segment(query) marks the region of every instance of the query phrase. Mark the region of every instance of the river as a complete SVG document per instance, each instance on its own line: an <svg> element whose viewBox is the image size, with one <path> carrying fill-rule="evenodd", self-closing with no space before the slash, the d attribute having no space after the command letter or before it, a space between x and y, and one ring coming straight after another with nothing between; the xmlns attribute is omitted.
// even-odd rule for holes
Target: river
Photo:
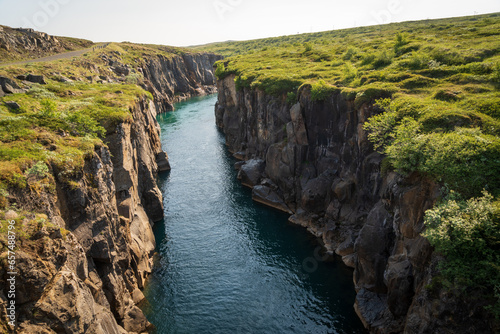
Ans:
<svg viewBox="0 0 500 334"><path fill-rule="evenodd" d="M275 333L366 333L353 308L355 294L352 279L352 271L337 259L325 259L316 240L303 229L287 222L287 215L251 201L251 191L239 183L233 166L235 161L224 145L224 136L216 129L214 113L216 94L207 97L197 98L176 105L176 111L158 115L161 128L162 145L169 155L172 171L159 177L159 186L164 196L165 218L154 226L158 254L153 272L144 291L150 305L143 306L145 313L160 334Z"/></svg>

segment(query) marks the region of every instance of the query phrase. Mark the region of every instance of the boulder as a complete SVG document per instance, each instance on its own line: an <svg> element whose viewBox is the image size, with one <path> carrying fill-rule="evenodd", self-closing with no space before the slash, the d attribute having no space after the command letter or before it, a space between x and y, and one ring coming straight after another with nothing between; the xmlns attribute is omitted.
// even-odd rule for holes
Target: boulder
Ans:
<svg viewBox="0 0 500 334"><path fill-rule="evenodd" d="M57 332L66 333L114 333L119 334L126 333L123 328L119 326L111 312L95 302L91 292L87 286L71 272L67 271L60 271L48 286L42 297L37 302L34 307L34 314L37 314L36 319L43 323L47 318L57 328Z"/></svg>
<svg viewBox="0 0 500 334"><path fill-rule="evenodd" d="M361 289L357 294L354 307L356 312L367 329L374 333L399 333L401 326L400 321L396 320L387 307L387 299L386 295L373 292L366 289Z"/></svg>
<svg viewBox="0 0 500 334"><path fill-rule="evenodd" d="M0 76L0 87L2 88L3 92L9 94L20 93L25 92L18 85L15 81L7 77Z"/></svg>
<svg viewBox="0 0 500 334"><path fill-rule="evenodd" d="M285 212L291 214L293 213L280 196L273 190L270 187L262 185L258 185L253 188L252 193L252 199L255 201L263 204L277 209Z"/></svg>
<svg viewBox="0 0 500 334"><path fill-rule="evenodd" d="M156 162L158 167L158 171L160 172L169 171L171 170L171 167L169 162L167 153L162 151L163 152L158 153L156 157Z"/></svg>
<svg viewBox="0 0 500 334"><path fill-rule="evenodd" d="M46 83L45 79L43 75L36 75L28 74L30 75L26 76L26 81L28 81L33 83L44 84L42 85L46 84Z"/></svg>
<svg viewBox="0 0 500 334"><path fill-rule="evenodd" d="M62 76L58 78L58 81L64 83L70 83L74 81L64 76Z"/></svg>
<svg viewBox="0 0 500 334"><path fill-rule="evenodd" d="M260 159L252 159L247 161L242 165L238 174L238 179L241 180L242 184L249 187L253 187L257 185L262 177L262 175L265 169L265 162Z"/></svg>
<svg viewBox="0 0 500 334"><path fill-rule="evenodd" d="M20 105L16 102L12 101L9 101L5 102L5 105L11 109L15 110L19 110L20 109Z"/></svg>

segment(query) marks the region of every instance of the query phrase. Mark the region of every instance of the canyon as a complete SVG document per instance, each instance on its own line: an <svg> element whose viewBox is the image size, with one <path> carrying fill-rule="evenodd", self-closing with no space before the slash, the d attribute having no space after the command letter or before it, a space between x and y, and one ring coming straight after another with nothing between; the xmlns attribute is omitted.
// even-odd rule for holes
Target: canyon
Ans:
<svg viewBox="0 0 500 334"><path fill-rule="evenodd" d="M194 53L159 47L152 52L137 52L131 63L126 52L135 52L138 47L130 43L98 50L99 57L70 64L90 71L91 75L67 77L57 71L43 76L31 67L28 73L14 76L0 73L0 95L9 111L22 106L4 99L56 81L74 85L138 84L142 90L129 109L129 117L107 124L101 145L95 145L91 154L86 155L80 173L69 176L55 164L49 166L51 184L38 188L8 188L8 206L1 221L14 220L29 228L20 235L17 251L17 280L18 333L147 333L155 330L141 308L147 303L143 290L153 269L153 259L157 246L152 227L164 218L163 196L157 184L158 174L170 170L168 147L162 147L157 115L174 109L174 104L196 96L218 93L215 115L216 125L224 135L227 148L238 161L235 165L241 183L250 188L253 200L289 214L289 220L320 240L326 251L352 269L356 297L354 309L366 328L372 333L490 333L495 325L483 299L444 286L438 265L443 259L423 236L425 211L434 207L442 195L441 185L425 175L415 172L404 175L389 168L385 156L375 151L363 126L369 118L383 112L371 99L356 104L354 98L333 89L323 100L313 99L311 85L301 85L293 102L284 94L271 94L258 87L245 86L234 72L217 80L212 66L223 57L212 53ZM74 41L28 30L16 29L0 26L0 55L14 53L9 60L46 55L91 46L89 41ZM4 246L0 258L0 309L5 315L8 307L7 252ZM41 135L37 140L50 150L58 148ZM83 95L67 89L62 97ZM2 320L0 330L14 332ZM121 88L109 94L125 95ZM69 135L57 129L57 135L63 138Z"/></svg>

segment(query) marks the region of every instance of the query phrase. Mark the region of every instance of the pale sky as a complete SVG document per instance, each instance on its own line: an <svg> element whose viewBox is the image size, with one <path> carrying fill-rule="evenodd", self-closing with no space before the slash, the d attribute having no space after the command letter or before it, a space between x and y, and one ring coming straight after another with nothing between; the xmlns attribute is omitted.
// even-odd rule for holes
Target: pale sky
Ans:
<svg viewBox="0 0 500 334"><path fill-rule="evenodd" d="M85 38L97 42L103 41L149 43L179 46L187 46L227 40L243 40L286 35L402 21L461 16L500 12L500 0L307 0L186 0L182 1L160 0L0 0L0 24L15 27L28 27L54 35Z"/></svg>

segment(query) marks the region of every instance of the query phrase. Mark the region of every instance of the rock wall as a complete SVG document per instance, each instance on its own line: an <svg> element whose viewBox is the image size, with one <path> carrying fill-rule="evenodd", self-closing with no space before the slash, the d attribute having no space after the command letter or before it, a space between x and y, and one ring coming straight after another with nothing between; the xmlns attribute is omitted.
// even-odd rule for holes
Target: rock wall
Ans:
<svg viewBox="0 0 500 334"><path fill-rule="evenodd" d="M173 104L194 96L216 93L216 81L213 71L213 67L214 63L223 57L213 54L184 54L180 56L167 57L160 55L146 59L144 66L139 69L146 79L144 88L153 94L156 106L159 113L165 112L173 109Z"/></svg>
<svg viewBox="0 0 500 334"><path fill-rule="evenodd" d="M333 94L325 101L312 102L309 89L305 86L299 93L299 102L291 107L284 98L275 98L257 90L245 89L237 92L232 75L218 81L219 96L215 111L217 125L225 133L227 146L234 156L244 161L236 164L240 171L238 176L244 184L253 188L252 195L255 200L292 214L289 220L305 227L312 233L322 239L327 250L340 256L345 264L353 268L353 279L357 293L355 309L365 326L373 333L485 333L492 332L490 324L484 320L484 311L473 302L457 301L455 296L434 281L438 259L427 240L421 236L424 212L433 206L439 195L439 186L418 174L405 177L393 172L381 171L382 156L374 151L363 128L364 121L377 112L371 104L364 104L358 108L339 93Z"/></svg>
<svg viewBox="0 0 500 334"><path fill-rule="evenodd" d="M19 207L40 212L46 212L50 222L29 239L22 239L17 256L17 277L18 333L141 333L149 330L151 326L137 305L145 299L141 291L146 277L151 271L155 241L152 229L153 222L163 218L162 197L155 180L158 169L157 158L160 165L166 165L161 147L154 103L144 97L131 110L132 120L121 123L106 138L107 146L96 148L92 156L86 157L82 175L74 177L71 185L60 177L64 174L52 167L55 178L55 190L41 195L32 193L17 194ZM4 313L6 305L6 279L1 279L0 284L0 303ZM2 265L0 269L0 277L7 278L7 267ZM12 210L7 215L16 215Z"/></svg>

